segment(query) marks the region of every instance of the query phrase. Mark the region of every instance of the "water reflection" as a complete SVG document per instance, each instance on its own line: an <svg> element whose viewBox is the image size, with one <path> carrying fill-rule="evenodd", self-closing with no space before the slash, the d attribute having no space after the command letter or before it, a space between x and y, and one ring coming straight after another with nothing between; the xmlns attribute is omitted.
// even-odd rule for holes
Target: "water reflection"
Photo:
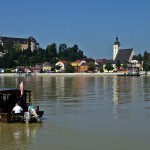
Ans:
<svg viewBox="0 0 150 150"><path fill-rule="evenodd" d="M143 92L142 87L143 82L143 78L131 77L114 77L113 80L114 80L113 83L113 100L115 105L117 105L123 103L133 102L133 101L138 99L137 94L134 93L140 92L143 95L141 92Z"/></svg>
<svg viewBox="0 0 150 150"><path fill-rule="evenodd" d="M24 150L27 149L27 145L36 137L38 133L37 133L42 126L42 124L11 124L0 123L0 149L18 149Z"/></svg>
<svg viewBox="0 0 150 150"><path fill-rule="evenodd" d="M121 115L126 114L131 117L131 115L129 111L129 104L128 107L125 107L128 103L135 103L144 101L148 98L145 96L150 94L147 94L148 86L145 86L145 77L114 77L113 80L113 93L114 111L115 117L118 118L121 113ZM126 105L122 105L121 107L121 104L126 104Z"/></svg>
<svg viewBox="0 0 150 150"><path fill-rule="evenodd" d="M143 88L143 93L145 93L141 96L143 96L145 101L150 101L150 99L149 92L150 94L149 90L150 86L150 81L149 77L145 76L147 77L143 78L144 85Z"/></svg>
<svg viewBox="0 0 150 150"><path fill-rule="evenodd" d="M32 77L26 77L22 78L12 77L0 77L0 85L4 87L14 87L18 85L22 79L24 81L25 89L32 89L32 101L40 106L41 109L45 111L43 124L31 124L27 127L26 124L0 124L0 149L18 149L21 144L24 147L19 149L45 149L65 150L70 148L73 149L109 149L113 150L128 149L132 149L141 150L144 146L146 150L150 147L149 140L150 136L149 132L150 116L150 92L149 94L150 81L148 76L132 77L102 76L91 77L83 76L78 77L60 76L36 76Z"/></svg>

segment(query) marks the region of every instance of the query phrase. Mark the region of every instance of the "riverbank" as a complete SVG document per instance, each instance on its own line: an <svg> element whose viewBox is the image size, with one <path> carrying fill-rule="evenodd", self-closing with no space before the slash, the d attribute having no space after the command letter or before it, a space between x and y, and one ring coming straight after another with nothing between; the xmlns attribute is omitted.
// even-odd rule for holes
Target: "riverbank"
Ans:
<svg viewBox="0 0 150 150"><path fill-rule="evenodd" d="M109 75L113 76L112 75L116 76L121 73L31 73L30 77L31 76L111 76ZM20 75L16 73L3 73L1 74L0 75L1 76L29 76L25 74L20 74Z"/></svg>
<svg viewBox="0 0 150 150"><path fill-rule="evenodd" d="M108 72L110 73L32 73L31 76L116 76L124 73L112 73ZM26 74L20 74L20 75L16 73L1 73L0 76L26 76ZM143 72L141 72L141 75L145 75L145 73ZM150 75L150 72L148 72L147 75Z"/></svg>

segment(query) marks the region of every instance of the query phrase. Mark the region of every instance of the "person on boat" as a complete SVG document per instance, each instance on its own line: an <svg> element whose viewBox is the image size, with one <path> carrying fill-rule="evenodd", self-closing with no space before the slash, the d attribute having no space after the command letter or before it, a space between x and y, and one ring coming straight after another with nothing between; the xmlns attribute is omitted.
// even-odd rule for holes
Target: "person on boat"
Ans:
<svg viewBox="0 0 150 150"><path fill-rule="evenodd" d="M17 113L22 113L23 111L22 107L19 106L18 103L16 103L14 109L13 107L12 112Z"/></svg>
<svg viewBox="0 0 150 150"><path fill-rule="evenodd" d="M30 116L36 117L34 118L38 121L36 122L40 122L40 120L38 119L40 119L36 112L36 111L32 103L30 103L28 108L28 112L32 115Z"/></svg>
<svg viewBox="0 0 150 150"><path fill-rule="evenodd" d="M24 117L26 123L29 123L31 119L32 120L34 118L35 118L37 122L41 122L41 120L39 116L37 115L36 110L35 110L33 105L31 104L33 103L29 103L28 110L28 112L25 112Z"/></svg>

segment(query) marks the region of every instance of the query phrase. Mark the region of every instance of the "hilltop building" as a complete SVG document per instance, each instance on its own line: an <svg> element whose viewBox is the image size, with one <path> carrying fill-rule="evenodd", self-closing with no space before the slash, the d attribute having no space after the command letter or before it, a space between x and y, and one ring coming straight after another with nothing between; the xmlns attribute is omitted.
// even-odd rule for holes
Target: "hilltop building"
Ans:
<svg viewBox="0 0 150 150"><path fill-rule="evenodd" d="M20 50L22 50L22 51L28 48L32 49L30 50L33 51L39 49L39 43L36 42L35 37L34 39L31 35L29 38L22 38L8 37L4 37L0 36L0 43L2 46L7 42L13 42L14 44L19 46Z"/></svg>

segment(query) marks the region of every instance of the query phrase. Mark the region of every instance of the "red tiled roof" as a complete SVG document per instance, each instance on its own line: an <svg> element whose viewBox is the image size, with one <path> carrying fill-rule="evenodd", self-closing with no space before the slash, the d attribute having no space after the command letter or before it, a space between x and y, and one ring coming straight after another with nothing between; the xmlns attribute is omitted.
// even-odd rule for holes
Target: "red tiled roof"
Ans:
<svg viewBox="0 0 150 150"><path fill-rule="evenodd" d="M68 62L65 60L59 60L59 62L61 62L65 64L66 63Z"/></svg>

